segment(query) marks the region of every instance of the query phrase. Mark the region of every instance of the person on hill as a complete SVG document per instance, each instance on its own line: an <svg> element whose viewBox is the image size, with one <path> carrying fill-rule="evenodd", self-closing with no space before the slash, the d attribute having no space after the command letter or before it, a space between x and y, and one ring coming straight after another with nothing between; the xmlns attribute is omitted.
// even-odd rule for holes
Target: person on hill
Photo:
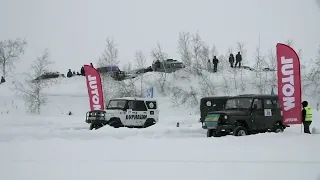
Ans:
<svg viewBox="0 0 320 180"><path fill-rule="evenodd" d="M68 79L69 78L72 77L72 72L70 68L67 74Z"/></svg>
<svg viewBox="0 0 320 180"><path fill-rule="evenodd" d="M229 57L230 68L231 67L232 69L235 61L234 55L231 53Z"/></svg>
<svg viewBox="0 0 320 180"><path fill-rule="evenodd" d="M74 77L76 74L76 72L74 70L72 74Z"/></svg>
<svg viewBox="0 0 320 180"><path fill-rule="evenodd" d="M212 62L214 66L213 71L216 72L217 72L217 66L219 62L219 60L215 57L217 56L214 56Z"/></svg>
<svg viewBox="0 0 320 180"><path fill-rule="evenodd" d="M239 51L238 54L236 56L236 60L235 69L239 62L239 69L241 66L242 57L240 53Z"/></svg>
<svg viewBox="0 0 320 180"><path fill-rule="evenodd" d="M212 66L211 65L210 58L207 63L207 68L208 72L211 72L212 70Z"/></svg>
<svg viewBox="0 0 320 180"><path fill-rule="evenodd" d="M312 109L308 106L308 102L307 101L303 101L302 104L303 107L302 112L302 122L304 126L304 133L306 133L311 134L310 130L310 126L312 122Z"/></svg>
<svg viewBox="0 0 320 180"><path fill-rule="evenodd" d="M81 72L80 70L82 76L85 76L84 66L82 66L81 68Z"/></svg>
<svg viewBox="0 0 320 180"><path fill-rule="evenodd" d="M2 75L0 84L5 82L5 79Z"/></svg>

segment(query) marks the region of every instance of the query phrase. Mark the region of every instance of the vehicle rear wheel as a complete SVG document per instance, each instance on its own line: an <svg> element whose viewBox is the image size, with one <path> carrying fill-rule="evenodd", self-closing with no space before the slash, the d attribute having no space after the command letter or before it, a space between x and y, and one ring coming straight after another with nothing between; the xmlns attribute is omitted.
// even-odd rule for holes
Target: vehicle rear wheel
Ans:
<svg viewBox="0 0 320 180"><path fill-rule="evenodd" d="M248 135L248 132L246 128L242 126L238 126L234 129L233 134L235 136L244 136Z"/></svg>
<svg viewBox="0 0 320 180"><path fill-rule="evenodd" d="M281 133L285 130L284 129L281 125L275 125L273 129L273 132L277 133Z"/></svg>

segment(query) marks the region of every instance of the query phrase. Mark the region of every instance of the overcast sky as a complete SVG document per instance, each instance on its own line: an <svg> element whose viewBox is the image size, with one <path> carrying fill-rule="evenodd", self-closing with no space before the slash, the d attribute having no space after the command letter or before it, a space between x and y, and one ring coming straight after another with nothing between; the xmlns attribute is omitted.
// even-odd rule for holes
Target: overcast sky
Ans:
<svg viewBox="0 0 320 180"><path fill-rule="evenodd" d="M316 50L320 43L320 9L316 4L316 0L112 0L0 0L0 19L1 23L0 34L0 40L11 39L20 37L28 40L28 46L17 67L20 71L27 68L29 64L48 47L52 60L55 61L54 70L66 73L69 68L79 71L83 64L93 62L94 65L102 52L105 44L105 37L112 37L118 45L119 53L122 64L133 60L135 51L142 50L148 58L149 65L151 65L150 51L155 47L157 42L161 43L164 49L172 58L179 59L177 52L177 43L179 32L184 31L194 33L199 32L202 38L210 45L215 44L219 52L224 54L230 46L235 49L237 41L244 42L248 52L248 60L253 59L254 48L258 43L258 37L260 32L262 50L266 52L271 48L275 48L276 43L290 39L294 40L297 48L302 48L304 52L304 58L308 59L316 55Z"/></svg>

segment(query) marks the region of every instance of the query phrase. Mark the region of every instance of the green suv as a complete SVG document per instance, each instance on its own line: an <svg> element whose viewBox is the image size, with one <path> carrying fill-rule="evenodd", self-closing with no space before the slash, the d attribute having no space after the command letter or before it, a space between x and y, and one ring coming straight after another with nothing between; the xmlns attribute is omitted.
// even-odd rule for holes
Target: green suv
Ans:
<svg viewBox="0 0 320 180"><path fill-rule="evenodd" d="M231 97L227 100L224 110L220 111L209 112L202 124L202 129L207 129L207 138L212 136L217 137L224 135L232 134L235 136L242 136L252 134L268 132L282 132L288 126L282 125L282 119L281 110L279 102L277 95L262 95L249 94L245 95L242 95Z"/></svg>

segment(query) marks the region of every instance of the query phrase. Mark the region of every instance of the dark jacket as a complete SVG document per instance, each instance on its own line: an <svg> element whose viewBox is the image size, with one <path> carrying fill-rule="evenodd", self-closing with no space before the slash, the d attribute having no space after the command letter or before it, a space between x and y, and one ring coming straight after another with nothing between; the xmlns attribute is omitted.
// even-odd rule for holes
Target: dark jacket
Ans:
<svg viewBox="0 0 320 180"><path fill-rule="evenodd" d="M220 61L216 58L213 58L212 63L214 64L218 64L219 62Z"/></svg>
<svg viewBox="0 0 320 180"><path fill-rule="evenodd" d="M67 74L68 79L69 78L73 76L72 72L71 71L70 69Z"/></svg>
<svg viewBox="0 0 320 180"><path fill-rule="evenodd" d="M83 77L85 74L84 67L82 67L80 72Z"/></svg>
<svg viewBox="0 0 320 180"><path fill-rule="evenodd" d="M302 112L302 122L305 122L306 112L306 111L303 107Z"/></svg>
<svg viewBox="0 0 320 180"><path fill-rule="evenodd" d="M4 83L5 81L4 77L1 77L1 83Z"/></svg>
<svg viewBox="0 0 320 180"><path fill-rule="evenodd" d="M242 61L242 57L241 54L237 54L236 56L236 60L237 62L241 62Z"/></svg>
<svg viewBox="0 0 320 180"><path fill-rule="evenodd" d="M234 63L235 60L233 55L231 56L230 54L229 58L229 62L232 63Z"/></svg>

